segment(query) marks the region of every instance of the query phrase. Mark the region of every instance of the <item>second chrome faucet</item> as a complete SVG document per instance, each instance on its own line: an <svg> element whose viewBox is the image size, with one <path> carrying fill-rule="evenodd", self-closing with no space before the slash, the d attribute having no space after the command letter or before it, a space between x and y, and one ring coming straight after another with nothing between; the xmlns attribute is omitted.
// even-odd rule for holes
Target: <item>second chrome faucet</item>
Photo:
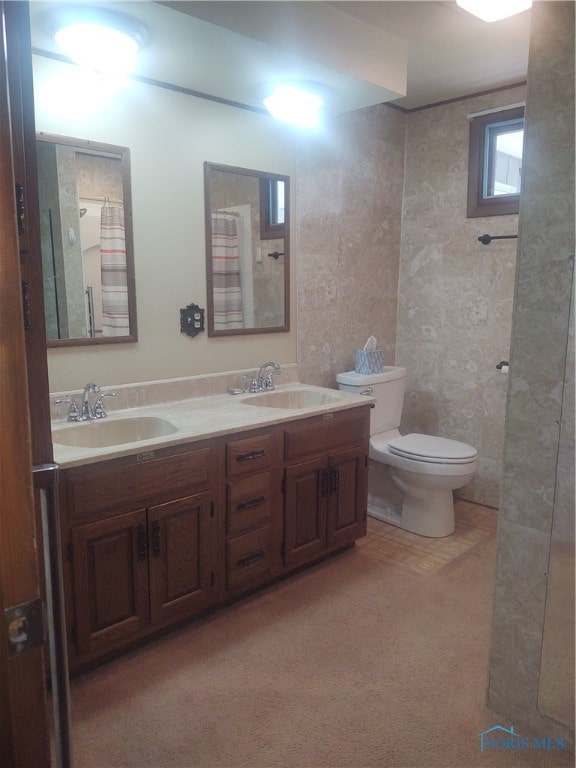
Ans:
<svg viewBox="0 0 576 768"><path fill-rule="evenodd" d="M273 391L275 387L273 379L273 374L279 374L281 370L280 364L273 362L267 362L260 365L258 372L242 376L242 379L250 382L248 388L250 393L255 393L269 391ZM236 390L229 390L230 393L236 392ZM272 369L266 374L268 368Z"/></svg>

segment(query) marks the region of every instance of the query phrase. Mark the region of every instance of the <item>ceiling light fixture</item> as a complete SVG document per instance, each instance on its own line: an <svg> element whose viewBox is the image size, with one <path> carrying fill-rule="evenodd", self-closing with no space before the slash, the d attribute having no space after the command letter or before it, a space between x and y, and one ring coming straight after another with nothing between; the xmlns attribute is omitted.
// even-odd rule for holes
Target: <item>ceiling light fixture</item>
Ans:
<svg viewBox="0 0 576 768"><path fill-rule="evenodd" d="M118 14L107 9L68 7L60 13L53 26L53 38L66 55L82 67L105 74L120 76L128 74L135 66L137 54L147 38L147 33L144 27L131 18Z"/></svg>
<svg viewBox="0 0 576 768"><path fill-rule="evenodd" d="M532 4L532 0L456 0L458 6L470 13L487 22L494 22L515 15L531 8Z"/></svg>
<svg viewBox="0 0 576 768"><path fill-rule="evenodd" d="M271 91L263 100L264 105L271 115L280 121L304 128L315 128L320 122L320 112L325 100L318 86L305 84L299 85L288 83L279 83L271 87Z"/></svg>

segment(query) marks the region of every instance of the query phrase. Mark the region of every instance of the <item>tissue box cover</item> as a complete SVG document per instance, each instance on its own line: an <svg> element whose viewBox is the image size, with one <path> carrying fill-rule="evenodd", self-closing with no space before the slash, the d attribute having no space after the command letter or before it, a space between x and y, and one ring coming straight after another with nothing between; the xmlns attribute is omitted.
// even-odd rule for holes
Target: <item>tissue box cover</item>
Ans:
<svg viewBox="0 0 576 768"><path fill-rule="evenodd" d="M372 350L366 351L362 349L358 349L356 352L355 372L362 374L373 374L383 372L384 366L384 354L383 350Z"/></svg>

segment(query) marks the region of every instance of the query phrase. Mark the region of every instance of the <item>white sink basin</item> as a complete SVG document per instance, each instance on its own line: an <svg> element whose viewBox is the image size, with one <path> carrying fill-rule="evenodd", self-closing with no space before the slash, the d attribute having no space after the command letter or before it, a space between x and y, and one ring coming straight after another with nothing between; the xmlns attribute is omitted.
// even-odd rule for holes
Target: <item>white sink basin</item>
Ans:
<svg viewBox="0 0 576 768"><path fill-rule="evenodd" d="M159 417L136 417L115 420L91 421L57 429L52 432L53 442L58 444L76 447L93 448L104 447L146 440L176 433L178 429L168 421Z"/></svg>
<svg viewBox="0 0 576 768"><path fill-rule="evenodd" d="M327 393L314 390L304 390L280 391L275 391L251 396L241 401L243 404L261 407L267 407L285 409L301 409L318 407L334 403L340 402L341 400L337 393Z"/></svg>

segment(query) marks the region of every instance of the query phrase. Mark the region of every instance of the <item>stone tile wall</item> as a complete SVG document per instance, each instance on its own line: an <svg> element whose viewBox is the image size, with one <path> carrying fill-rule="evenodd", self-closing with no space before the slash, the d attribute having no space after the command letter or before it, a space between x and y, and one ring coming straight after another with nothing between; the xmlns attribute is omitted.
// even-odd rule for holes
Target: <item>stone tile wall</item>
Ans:
<svg viewBox="0 0 576 768"><path fill-rule="evenodd" d="M408 369L402 431L432 434L461 440L475 446L481 454L477 477L461 493L465 498L497 508L499 501L507 378L494 367L500 360L508 359L515 269L516 240L493 241L488 247L477 241L481 234L517 234L518 215L466 219L468 171L469 115L525 101L525 86L521 86L411 113L407 117L406 161L400 268L396 361Z"/></svg>
<svg viewBox="0 0 576 768"><path fill-rule="evenodd" d="M405 114L387 107L376 106L335 118L327 132L315 140L306 139L300 147L296 183L296 211L293 219L297 230L293 255L297 261L298 353L301 381L334 388L336 373L354 368L355 351L372 333L384 351L386 364L393 364L395 357L398 275L404 168Z"/></svg>
<svg viewBox="0 0 576 768"><path fill-rule="evenodd" d="M575 235L574 196L574 3L552 2L533 5L529 64L525 142L517 275L512 337L511 365L499 530L488 701L490 708L529 725L544 735L573 734L573 722L568 730L541 712L538 701L545 620L546 606L553 595L550 577L552 532L566 531L573 561L574 491L573 355L566 352L575 339L570 332L570 300L573 284ZM573 643L555 662L556 668L566 663L574 652ZM573 678L564 681L573 697ZM554 524L557 519L565 521L561 527Z"/></svg>

